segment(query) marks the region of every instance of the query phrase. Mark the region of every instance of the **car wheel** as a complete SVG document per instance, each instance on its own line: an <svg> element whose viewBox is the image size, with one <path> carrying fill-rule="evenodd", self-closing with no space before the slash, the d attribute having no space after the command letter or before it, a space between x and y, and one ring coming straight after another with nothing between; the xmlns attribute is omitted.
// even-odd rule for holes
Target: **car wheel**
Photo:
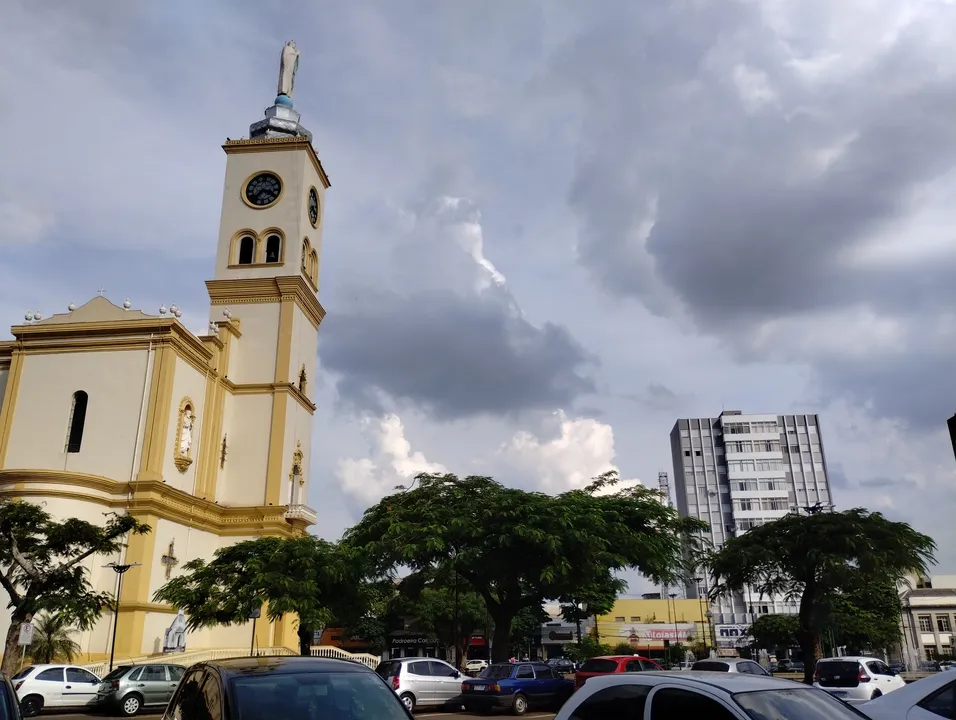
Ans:
<svg viewBox="0 0 956 720"><path fill-rule="evenodd" d="M878 689L872 693L870 700L871 699L872 700L882 696L882 692Z"/></svg>
<svg viewBox="0 0 956 720"><path fill-rule="evenodd" d="M142 706L142 701L140 697L134 694L132 694L125 697L122 702L120 708L123 715L127 717L135 716L138 713Z"/></svg>
<svg viewBox="0 0 956 720"><path fill-rule="evenodd" d="M25 698L23 700L20 704L21 712L24 717L32 717L37 715L41 712L43 705L43 701L42 697L33 695Z"/></svg>
<svg viewBox="0 0 956 720"><path fill-rule="evenodd" d="M400 697L401 701L405 707L409 712L413 712L415 707L415 700L414 696L410 693L403 693Z"/></svg>
<svg viewBox="0 0 956 720"><path fill-rule="evenodd" d="M527 698L521 694L515 694L512 706L512 713L518 716L523 715L527 712L528 706Z"/></svg>

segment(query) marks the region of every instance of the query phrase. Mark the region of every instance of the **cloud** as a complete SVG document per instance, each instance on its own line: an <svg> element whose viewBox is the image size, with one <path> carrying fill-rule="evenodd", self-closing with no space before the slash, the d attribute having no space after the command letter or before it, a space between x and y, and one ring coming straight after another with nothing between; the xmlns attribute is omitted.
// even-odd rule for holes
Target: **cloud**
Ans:
<svg viewBox="0 0 956 720"><path fill-rule="evenodd" d="M558 434L550 439L542 439L527 431L520 431L499 449L498 455L517 471L527 474L534 482L534 488L555 494L569 490L583 488L595 477L611 470L620 471L614 462L616 457L614 431L610 425L591 418L580 417L569 418L564 411L560 410L553 413L558 425ZM640 480L623 478L617 488L640 484Z"/></svg>

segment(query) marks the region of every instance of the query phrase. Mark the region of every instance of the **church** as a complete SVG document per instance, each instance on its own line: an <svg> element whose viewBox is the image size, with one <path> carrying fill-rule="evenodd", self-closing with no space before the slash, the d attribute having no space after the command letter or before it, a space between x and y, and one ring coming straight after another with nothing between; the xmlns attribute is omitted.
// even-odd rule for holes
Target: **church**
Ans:
<svg viewBox="0 0 956 720"><path fill-rule="evenodd" d="M0 497L42 504L53 516L102 523L106 512L130 513L153 528L151 534L132 536L118 557L92 557L85 563L95 590L114 593L118 579L108 562L134 565L123 577L116 621L116 660L162 653L164 633L177 615L173 607L153 602L153 593L193 558L210 559L218 548L262 536L294 537L317 521L307 501L313 405L311 398L317 355L317 333L325 312L318 299L324 200L330 182L292 99L299 54L291 41L282 50L278 97L244 139L225 141L226 169L214 272L207 282L210 320L205 334L195 335L180 322L180 309L160 307L154 315L98 296L45 319L33 314L11 329L13 341L0 341ZM250 636L259 647L299 648L293 617L271 624L263 611L262 618L244 625L200 630L186 634L186 650L250 647ZM91 631L76 635L84 660L95 662L109 656L114 617L108 610ZM9 610L0 611L0 638L7 633ZM6 594L0 589L0 607L6 608Z"/></svg>

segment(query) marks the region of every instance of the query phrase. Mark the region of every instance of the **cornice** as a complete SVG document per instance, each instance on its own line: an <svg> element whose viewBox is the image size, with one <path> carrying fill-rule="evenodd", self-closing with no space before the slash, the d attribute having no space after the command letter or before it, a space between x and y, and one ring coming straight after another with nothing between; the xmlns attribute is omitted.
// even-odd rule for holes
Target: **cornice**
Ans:
<svg viewBox="0 0 956 720"><path fill-rule="evenodd" d="M324 186L327 190L332 185L313 146L307 137L303 136L268 138L238 139L234 140L227 139L222 148L228 154L285 150L305 150L308 154L312 163Z"/></svg>
<svg viewBox="0 0 956 720"><path fill-rule="evenodd" d="M318 328L326 313L305 278L298 274L289 276L258 278L246 278L207 280L206 284L211 304L220 305L280 301L285 298L293 299L313 325Z"/></svg>

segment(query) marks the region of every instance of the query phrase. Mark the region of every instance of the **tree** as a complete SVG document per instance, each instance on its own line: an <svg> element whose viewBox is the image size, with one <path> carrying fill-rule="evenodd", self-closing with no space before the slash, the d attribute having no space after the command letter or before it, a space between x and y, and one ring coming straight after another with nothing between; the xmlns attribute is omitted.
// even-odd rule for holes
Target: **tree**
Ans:
<svg viewBox="0 0 956 720"><path fill-rule="evenodd" d="M89 571L81 564L91 556L116 554L124 545L123 539L128 533L141 534L151 531L149 527L127 514L105 513L106 523L101 527L73 517L59 522L40 506L24 502L0 500L0 585L8 593L11 623L6 636L1 671L11 676L17 670L19 626L29 621L42 611L57 615L80 629L90 629L104 610L113 606L114 599L111 594L94 591L89 581Z"/></svg>
<svg viewBox="0 0 956 720"><path fill-rule="evenodd" d="M811 682L816 660L822 655L821 626L817 610L829 598L863 578L895 583L911 572L926 574L936 546L931 538L918 532L906 523L890 521L881 514L858 508L840 512L813 512L807 515L791 513L778 520L755 528L740 536L731 538L705 562L714 580L713 597L742 591L748 585L767 596L782 595L799 599L799 627L798 638L805 664L805 681Z"/></svg>
<svg viewBox="0 0 956 720"><path fill-rule="evenodd" d="M367 570L361 558L339 546L311 535L290 539L267 537L242 542L217 550L212 561L194 560L183 566L187 572L169 581L154 594L154 601L164 602L184 611L189 629L247 623L253 611L268 603L267 615L273 622L288 614L297 614L300 631L323 628L333 616L354 622L368 612L369 597L363 584ZM304 635L311 632L300 632L300 645Z"/></svg>
<svg viewBox="0 0 956 720"><path fill-rule="evenodd" d="M590 658L608 655L612 654L612 649L610 645L597 642L593 637L583 637L580 643L569 644L565 646L566 654L570 659L576 662L582 662Z"/></svg>
<svg viewBox="0 0 956 720"><path fill-rule="evenodd" d="M41 664L50 664L59 659L64 659L71 664L74 658L81 650L79 644L73 640L70 624L64 614L39 613L34 619L35 630L31 644L28 651L32 661Z"/></svg>
<svg viewBox="0 0 956 720"><path fill-rule="evenodd" d="M420 474L411 489L401 489L367 510L359 523L346 532L344 542L373 561L380 572L392 572L403 565L414 571L451 566L482 597L494 623L493 660L508 659L512 620L524 608L539 607L548 598L570 597L582 590L609 583L616 569L634 568L656 581L676 582L684 569L682 552L685 540L693 549L695 533L706 525L695 519L680 518L676 511L661 502L659 493L639 486L606 494L618 480L614 473L605 473L587 488L552 496L505 487L488 477Z"/></svg>
<svg viewBox="0 0 956 720"><path fill-rule="evenodd" d="M540 632L542 624L551 619L539 604L535 607L526 607L519 611L512 620L510 643L510 651L513 656L519 657L530 656L530 647L536 635Z"/></svg>
<svg viewBox="0 0 956 720"><path fill-rule="evenodd" d="M768 614L759 616L750 626L749 633L753 639L753 645L759 648L770 650L793 647L799 644L798 638L799 632L799 619L797 615L779 614Z"/></svg>
<svg viewBox="0 0 956 720"><path fill-rule="evenodd" d="M577 589L572 595L565 595L559 599L561 616L566 622L576 624L577 641L581 640L581 622L592 616L596 617L610 612L619 594L625 590L627 586L626 582L614 576L601 577L595 586Z"/></svg>
<svg viewBox="0 0 956 720"><path fill-rule="evenodd" d="M833 645L846 647L850 654L860 654L866 651L881 652L899 642L900 632L899 627L901 608L901 601L895 584L886 578L872 578L858 571L850 571L844 581L841 590L825 602L820 613L821 619L820 626L830 638Z"/></svg>

